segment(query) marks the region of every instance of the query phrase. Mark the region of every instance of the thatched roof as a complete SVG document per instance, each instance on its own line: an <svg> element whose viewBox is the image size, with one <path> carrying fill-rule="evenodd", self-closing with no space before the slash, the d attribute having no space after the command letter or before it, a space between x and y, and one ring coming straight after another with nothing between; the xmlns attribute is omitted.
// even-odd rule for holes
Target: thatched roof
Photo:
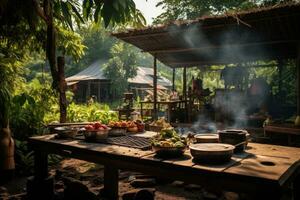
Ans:
<svg viewBox="0 0 300 200"><path fill-rule="evenodd" d="M237 13L218 16L208 16L199 18L194 20L178 21L173 22L163 25L154 26L141 29L132 29L125 32L117 33L113 33L112 35L126 42L130 43L155 56L163 63L169 66L174 67L236 63L260 60L287 59L297 57L300 38L300 4L285 4L275 6L251 10Z"/></svg>

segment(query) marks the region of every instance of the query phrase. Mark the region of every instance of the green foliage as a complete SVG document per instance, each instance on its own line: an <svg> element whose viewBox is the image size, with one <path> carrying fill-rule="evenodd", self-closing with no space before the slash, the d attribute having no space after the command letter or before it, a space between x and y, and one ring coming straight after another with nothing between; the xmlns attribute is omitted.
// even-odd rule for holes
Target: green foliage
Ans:
<svg viewBox="0 0 300 200"><path fill-rule="evenodd" d="M43 133L44 127L44 118L47 113L51 113L55 114L53 109L53 105L57 105L56 93L52 90L50 82L50 76L48 79L40 80L40 77L37 77L28 83L24 83L20 86L12 100L13 104L12 107L11 122L11 126L14 133L15 137L22 140L27 138L27 137L35 134L39 134Z"/></svg>
<svg viewBox="0 0 300 200"><path fill-rule="evenodd" d="M110 25L115 26L116 24L131 25L136 27L140 27L146 25L146 21L140 11L137 9L133 0L114 0L108 1L88 0L83 0L83 16L87 19L92 15L94 20L96 23L103 20L105 27L107 27Z"/></svg>
<svg viewBox="0 0 300 200"><path fill-rule="evenodd" d="M82 44L88 48L83 49L85 53L78 62L74 62L74 59L71 59L67 60L66 65L66 74L67 76L72 75L84 69L90 65L92 63L98 60L105 62L110 58L109 50L115 42L115 39L109 36L107 32L101 25L93 24L89 24L86 26L84 26L77 30L76 30L78 34L82 37Z"/></svg>
<svg viewBox="0 0 300 200"><path fill-rule="evenodd" d="M72 57L77 63L84 54L84 52L86 48L87 47L82 44L82 37L78 34L72 31L67 30L59 26L55 26L57 27L58 39L57 43L58 50L60 50L61 51L63 55L67 55Z"/></svg>
<svg viewBox="0 0 300 200"><path fill-rule="evenodd" d="M156 6L161 6L165 11L155 19L154 22L155 24L168 22L169 21L183 19L194 19L206 15L210 15L223 14L226 12L241 10L245 10L256 7L267 5L273 5L280 2L287 2L291 0L222 0L224 1L216 0L187 0L183 1L179 0L160 0Z"/></svg>
<svg viewBox="0 0 300 200"><path fill-rule="evenodd" d="M16 150L15 154L16 164L16 168L18 173L24 175L28 175L33 174L34 166L34 162L33 151L30 151L28 148L27 141L15 140L15 144Z"/></svg>
<svg viewBox="0 0 300 200"><path fill-rule="evenodd" d="M122 93L126 91L128 87L128 79L133 77L136 76L137 70L136 59L135 49L130 45L121 42L117 42L110 50L112 58L108 61L104 68L104 72L106 76L107 77L112 80L111 82L112 86L112 90L115 91L117 97L121 97Z"/></svg>
<svg viewBox="0 0 300 200"><path fill-rule="evenodd" d="M118 117L117 113L113 111L111 111L108 105L95 103L90 105L79 105L72 103L68 106L68 110L67 120L71 122L75 122L94 121L100 121L105 124L108 124L109 121L116 121Z"/></svg>

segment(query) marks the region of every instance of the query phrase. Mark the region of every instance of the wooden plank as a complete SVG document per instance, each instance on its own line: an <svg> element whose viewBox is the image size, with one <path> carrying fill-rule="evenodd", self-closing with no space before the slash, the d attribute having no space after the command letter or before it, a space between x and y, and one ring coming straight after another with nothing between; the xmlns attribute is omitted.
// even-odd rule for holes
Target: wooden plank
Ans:
<svg viewBox="0 0 300 200"><path fill-rule="evenodd" d="M300 148L283 146L276 145L272 145L255 143L249 143L247 148L246 151L251 154L256 155L270 156L274 157L283 158L288 158L296 161L300 159Z"/></svg>
<svg viewBox="0 0 300 200"><path fill-rule="evenodd" d="M231 173L238 174L246 176L260 177L266 179L274 180L276 181L280 181L281 176L287 171L294 162L291 159L287 158L280 158L276 157L266 156L255 155L248 158L244 159L237 165L235 165L225 170L226 172Z"/></svg>

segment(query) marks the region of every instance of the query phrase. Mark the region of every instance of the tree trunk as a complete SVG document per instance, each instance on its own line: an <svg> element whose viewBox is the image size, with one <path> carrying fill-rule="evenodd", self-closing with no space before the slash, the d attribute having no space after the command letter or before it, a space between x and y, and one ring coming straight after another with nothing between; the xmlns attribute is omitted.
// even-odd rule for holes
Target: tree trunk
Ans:
<svg viewBox="0 0 300 200"><path fill-rule="evenodd" d="M60 114L60 121L61 123L65 123L66 121L67 111L67 107L66 90L66 84L64 70L65 64L65 60L63 56L59 56L57 59L58 70L59 84L59 96Z"/></svg>
<svg viewBox="0 0 300 200"><path fill-rule="evenodd" d="M59 91L59 81L57 65L56 60L56 45L55 28L53 22L53 4L52 0L44 0L44 10L48 20L47 23L47 33L46 50L46 54L49 62L51 74L53 79L52 88L58 91Z"/></svg>

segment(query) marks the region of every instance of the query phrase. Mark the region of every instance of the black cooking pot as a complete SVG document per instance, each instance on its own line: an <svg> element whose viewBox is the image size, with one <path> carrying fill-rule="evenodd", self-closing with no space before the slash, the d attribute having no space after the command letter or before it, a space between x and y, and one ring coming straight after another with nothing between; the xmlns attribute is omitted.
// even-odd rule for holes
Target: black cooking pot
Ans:
<svg viewBox="0 0 300 200"><path fill-rule="evenodd" d="M231 129L227 129L229 130L224 130L218 131L219 137L219 141L222 143L230 144L236 146L235 151L236 152L240 152L245 150L247 143L247 134L248 134L246 130L241 130Z"/></svg>

